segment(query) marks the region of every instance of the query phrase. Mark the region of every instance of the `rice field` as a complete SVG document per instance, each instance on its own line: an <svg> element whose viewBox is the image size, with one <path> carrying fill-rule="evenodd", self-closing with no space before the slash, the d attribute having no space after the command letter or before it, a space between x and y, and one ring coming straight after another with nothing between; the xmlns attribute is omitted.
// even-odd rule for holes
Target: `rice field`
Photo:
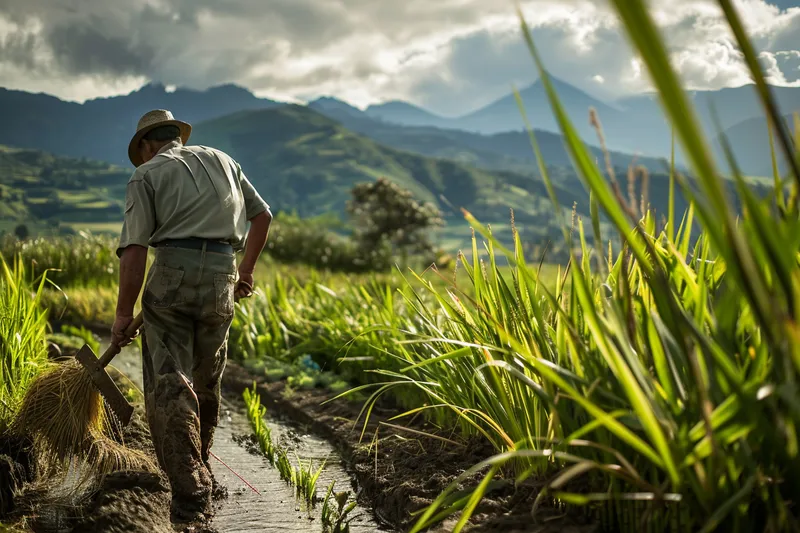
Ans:
<svg viewBox="0 0 800 533"><path fill-rule="evenodd" d="M684 175L671 173L669 213L662 220L647 208L647 197L634 206L622 197L619 178L589 154L553 89L525 20L519 20L535 67L544 82L576 168L592 197L592 217L559 221L572 259L565 265L538 264L526 257L515 225L491 230L465 211L465 231L469 244L453 270L346 275L264 261L257 270L257 294L238 304L230 339L230 356L261 375L271 372L299 387L307 376L312 386L340 384L330 398L355 397L363 403L363 424L381 400L391 399L398 421L419 416L452 432L452 439L479 439L490 444L495 454L462 474L417 516L413 533L455 516L454 532L462 531L496 479L543 481L531 514L548 505L588 508L606 531L796 531L800 526L797 497L800 492L800 327L800 156L800 117L793 132L776 127L771 138L775 156L789 162L787 176L773 175L774 195L757 199L741 174L732 175L744 212L734 213L718 169L651 17L642 0L612 0L630 40L636 46L674 129L675 145L685 152L699 187L691 189ZM27 248L3 247L3 257L20 252L25 259L7 267L0 301L15 319L0 326L2 357L0 399L10 412L44 356L45 308L53 306L57 295L72 297L71 322L110 320L88 301L114 306L117 270L112 241L83 237L75 241L39 241ZM731 0L719 0L751 71L767 117L780 117ZM302 479L272 447L269 435L260 427L260 403L245 395L261 451L312 495L315 470ZM19 290L28 263L36 275L53 266L62 270L61 292L38 280L33 293ZM554 191L531 128L531 145L542 181ZM676 213L672 199L679 186L693 202L688 212ZM511 246L504 246L497 232L511 232ZM463 482L478 473L482 481L465 489ZM551 191L554 217L564 211ZM591 116L600 136L603 117ZM322 371L334 377L324 382L317 379Z"/></svg>

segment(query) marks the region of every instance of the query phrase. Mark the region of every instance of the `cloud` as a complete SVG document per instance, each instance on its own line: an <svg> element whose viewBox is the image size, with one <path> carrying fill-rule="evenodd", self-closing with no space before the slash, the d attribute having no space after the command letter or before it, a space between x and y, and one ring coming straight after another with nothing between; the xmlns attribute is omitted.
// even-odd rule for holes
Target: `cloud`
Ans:
<svg viewBox="0 0 800 533"><path fill-rule="evenodd" d="M146 81L201 89L224 83L237 83L267 97L290 99L334 95L361 106L397 97L430 107L444 114L462 114L507 93L512 85L522 86L535 80L535 69L521 37L512 3L475 0L408 0L401 2L376 2L369 0L145 0L138 2L117 0L0 0L0 86L42 91L77 100L131 90ZM610 99L647 90L651 86L606 0L528 0L521 2L535 40L553 74L597 96ZM739 53L714 1L708 0L651 1L654 14L669 41L673 62L690 88L716 88L747 83L748 78ZM800 48L800 0L735 0L774 83L791 84L800 78L798 55Z"/></svg>

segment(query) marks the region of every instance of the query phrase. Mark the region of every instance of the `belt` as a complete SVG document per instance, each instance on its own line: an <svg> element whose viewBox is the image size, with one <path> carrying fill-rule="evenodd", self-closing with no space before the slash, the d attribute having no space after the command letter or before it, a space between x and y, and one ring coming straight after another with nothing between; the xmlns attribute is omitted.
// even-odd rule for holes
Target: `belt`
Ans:
<svg viewBox="0 0 800 533"><path fill-rule="evenodd" d="M167 239L153 244L154 247L170 247L202 250L205 243L206 251L219 253L234 254L233 246L229 243L221 241L197 238L187 238L185 239Z"/></svg>

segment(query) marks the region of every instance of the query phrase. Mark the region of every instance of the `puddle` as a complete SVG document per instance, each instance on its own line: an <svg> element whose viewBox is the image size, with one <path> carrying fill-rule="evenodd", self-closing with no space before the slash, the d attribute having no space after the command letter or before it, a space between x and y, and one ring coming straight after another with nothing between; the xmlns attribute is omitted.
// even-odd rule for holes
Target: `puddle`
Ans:
<svg viewBox="0 0 800 533"><path fill-rule="evenodd" d="M264 458L248 451L240 438L252 434L241 398L224 398L220 420L211 452L258 490L258 495L215 458L211 458L212 470L217 481L228 489L228 498L217 501L217 512L210 525L220 532L230 533L261 532L296 532L324 533L321 517L322 501L309 510L303 499L295 496L293 488L280 478L278 471ZM315 470L326 460L325 467L317 483L317 497L323 499L330 483L335 480L335 492L350 491L352 497L358 492L334 448L325 440L304 432L299 428L275 417L268 411L266 421L271 429L274 442L288 450L292 463L296 465L294 451L304 463L311 459ZM130 345L112 361L112 365L122 372L141 389L142 385L141 361L138 349ZM355 518L350 524L350 533L388 532L393 530L379 526L368 509L358 506L348 515Z"/></svg>

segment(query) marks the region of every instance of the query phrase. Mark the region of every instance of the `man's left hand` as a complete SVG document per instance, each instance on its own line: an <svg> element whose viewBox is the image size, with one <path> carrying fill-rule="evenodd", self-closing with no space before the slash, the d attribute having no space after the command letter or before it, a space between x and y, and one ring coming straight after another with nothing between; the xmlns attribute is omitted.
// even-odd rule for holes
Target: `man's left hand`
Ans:
<svg viewBox="0 0 800 533"><path fill-rule="evenodd" d="M138 329L131 338L125 334L125 331L133 321L133 316L127 316L117 315L111 330L112 336L112 343L122 347L126 346L132 342L133 338L138 337Z"/></svg>

